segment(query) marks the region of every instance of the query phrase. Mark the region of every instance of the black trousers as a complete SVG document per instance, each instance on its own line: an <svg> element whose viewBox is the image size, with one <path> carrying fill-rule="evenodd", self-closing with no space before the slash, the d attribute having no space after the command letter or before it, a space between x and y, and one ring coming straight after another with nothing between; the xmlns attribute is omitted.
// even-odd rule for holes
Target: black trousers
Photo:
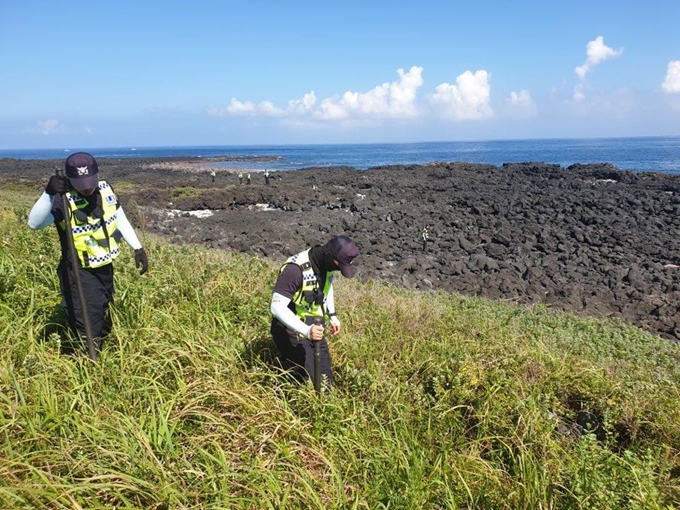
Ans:
<svg viewBox="0 0 680 510"><path fill-rule="evenodd" d="M304 382L309 379L313 381L314 371L314 365L313 342L308 339L299 337L296 333L289 330L276 319L272 319L271 332L275 343L279 351L283 368L291 373L299 382ZM323 384L328 388L332 385L333 381L331 366L331 360L327 342L325 338L320 342L320 364Z"/></svg>
<svg viewBox="0 0 680 510"><path fill-rule="evenodd" d="M78 268L83 294L85 298L86 307L93 338L97 340L97 344L101 346L101 340L109 334L112 326L109 311L109 304L113 301L114 287L114 279L113 264L109 264L96 268ZM57 269L62 296L62 303L71 330L79 335L82 339L86 338L84 314L78 294L78 290L73 270L66 260L62 259Z"/></svg>

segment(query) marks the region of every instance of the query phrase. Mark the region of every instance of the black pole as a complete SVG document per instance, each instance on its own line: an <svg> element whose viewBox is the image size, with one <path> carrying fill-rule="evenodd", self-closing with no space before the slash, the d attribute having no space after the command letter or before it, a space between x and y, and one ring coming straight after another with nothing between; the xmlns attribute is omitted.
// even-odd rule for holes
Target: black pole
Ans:
<svg viewBox="0 0 680 510"><path fill-rule="evenodd" d="M313 341L314 368L314 376L313 381L315 390L320 396L321 392L321 355L320 346L321 340L319 341ZM318 318L314 320L314 325L322 325L322 320Z"/></svg>
<svg viewBox="0 0 680 510"><path fill-rule="evenodd" d="M80 277L79 262L76 251L71 226L71 213L69 201L67 195L62 193L62 200L64 212L64 219L65 223L64 228L66 235L72 265L71 269L74 276L77 290L78 298L80 302L86 336L87 346L89 357L92 361L97 361L98 354L96 349L89 318L87 310L87 303L82 289L82 285ZM63 174L61 169L56 170L57 175L62 176ZM73 321L77 323L75 315ZM76 327L76 334L78 332Z"/></svg>

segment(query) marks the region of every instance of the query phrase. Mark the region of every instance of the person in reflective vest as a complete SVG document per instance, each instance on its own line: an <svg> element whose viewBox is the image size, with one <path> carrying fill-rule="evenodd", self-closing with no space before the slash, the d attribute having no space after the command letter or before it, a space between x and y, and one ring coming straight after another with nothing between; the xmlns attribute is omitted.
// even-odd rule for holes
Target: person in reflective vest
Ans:
<svg viewBox="0 0 680 510"><path fill-rule="evenodd" d="M429 225L425 225L421 233L422 247L422 251L427 251L427 245L429 238Z"/></svg>
<svg viewBox="0 0 680 510"><path fill-rule="evenodd" d="M324 333L327 317L331 336L340 333L341 324L337 317L333 289L333 276L337 270L345 277L352 278L355 274L356 268L353 264L354 259L359 255L359 251L352 238L342 235L333 238L322 246L318 245L290 257L282 266L275 284L270 306L272 316L271 331L275 343L279 351L283 367L301 381L313 378L314 371L313 354L314 342L319 342L321 353L321 373L326 387L330 387L333 382L330 353Z"/></svg>
<svg viewBox="0 0 680 510"><path fill-rule="evenodd" d="M114 294L113 260L121 254L121 240L125 240L134 251L135 263L142 275L148 270L148 260L145 251L110 185L104 180L99 179L98 165L94 157L87 153L79 152L70 155L65 161L66 175L55 175L50 178L44 191L29 212L28 225L31 229L40 230L54 223L57 229L61 246L61 259L57 268L62 296L62 305L71 329L81 341L86 337L84 314L78 297L74 271L79 271L82 291L85 297L88 318L97 348L101 349L102 342L111 330L109 307ZM72 260L66 231L67 227L72 232L77 260ZM82 345L66 343L63 347L66 352L72 353ZM68 200L68 211L64 210L63 200L60 195L65 195Z"/></svg>

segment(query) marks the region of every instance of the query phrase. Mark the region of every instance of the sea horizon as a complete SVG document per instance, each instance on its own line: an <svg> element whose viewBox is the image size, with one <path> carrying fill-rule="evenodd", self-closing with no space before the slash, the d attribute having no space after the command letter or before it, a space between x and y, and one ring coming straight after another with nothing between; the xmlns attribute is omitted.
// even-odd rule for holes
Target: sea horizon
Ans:
<svg viewBox="0 0 680 510"><path fill-rule="evenodd" d="M97 158L192 158L243 157L247 160L211 164L211 166L258 171L266 168L273 171L294 170L307 167L346 166L363 169L379 166L404 165L420 165L435 162L462 162L500 166L505 163L532 162L561 165L607 163L619 169L640 172L658 172L673 175L680 174L680 136L643 136L635 137L508 139L457 142L451 141L387 143L287 144L199 145L148 146L18 149L0 149L0 158L28 160L49 160L66 158L69 153L81 151L90 152ZM273 158L267 161L254 161L253 158Z"/></svg>

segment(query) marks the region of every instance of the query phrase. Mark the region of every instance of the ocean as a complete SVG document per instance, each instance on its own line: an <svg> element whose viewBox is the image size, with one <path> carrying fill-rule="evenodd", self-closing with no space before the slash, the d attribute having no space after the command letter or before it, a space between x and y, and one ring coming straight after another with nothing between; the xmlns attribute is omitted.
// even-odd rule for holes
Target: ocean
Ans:
<svg viewBox="0 0 680 510"><path fill-rule="evenodd" d="M359 144L226 146L194 146L42 149L12 150L0 150L0 158L33 159L64 159L69 153L82 150L91 153L97 158L178 157L212 157L219 156L274 157L272 161L257 162L251 161L221 163L216 166L248 170L294 170L307 167L346 166L362 169L378 166L422 164L433 162L468 162L499 166L504 163L529 162L542 162L566 167L576 163L609 163L622 170L659 172L674 175L680 174L680 136L672 137L656 137L572 139L496 140L488 141Z"/></svg>

